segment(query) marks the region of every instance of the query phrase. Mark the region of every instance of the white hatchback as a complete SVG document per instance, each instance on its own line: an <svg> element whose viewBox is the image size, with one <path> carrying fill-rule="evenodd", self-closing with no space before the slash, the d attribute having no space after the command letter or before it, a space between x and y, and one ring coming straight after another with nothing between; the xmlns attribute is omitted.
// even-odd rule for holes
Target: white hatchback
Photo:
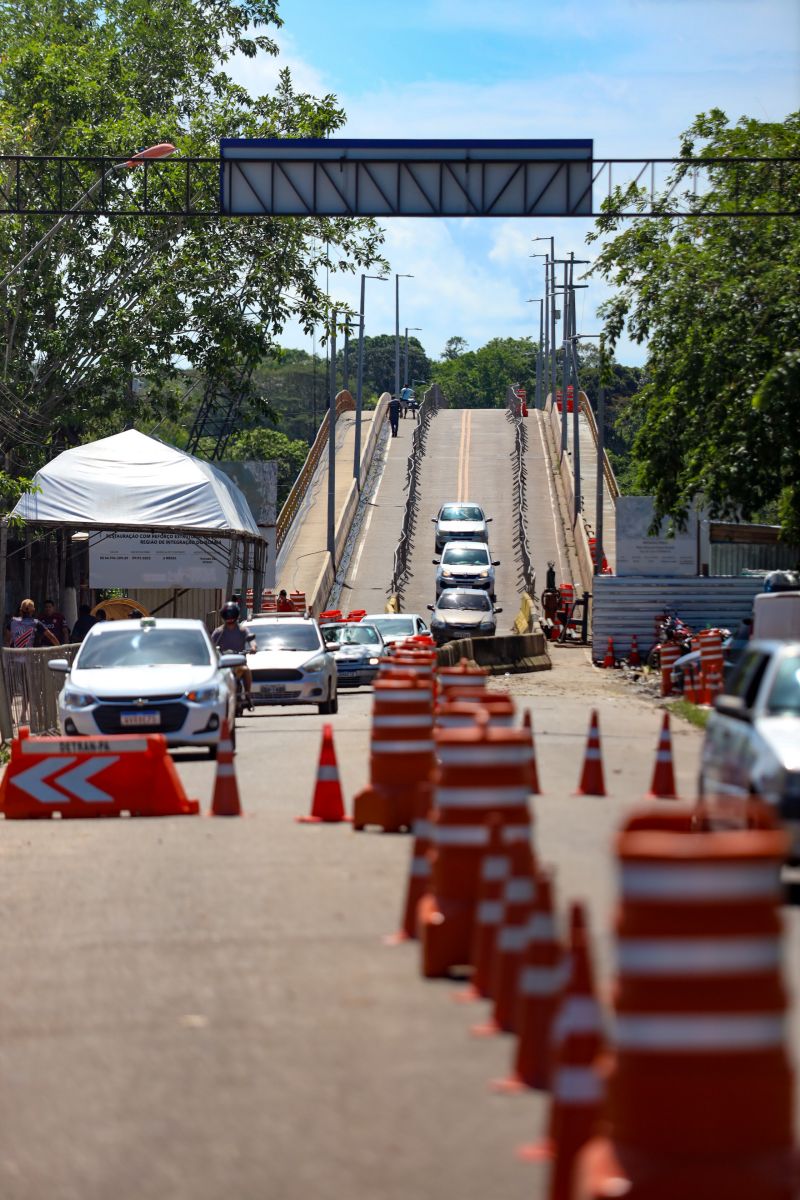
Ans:
<svg viewBox="0 0 800 1200"><path fill-rule="evenodd" d="M275 614L250 618L246 624L255 637L257 650L246 659L252 673L252 697L255 705L276 705L309 704L316 705L320 714L332 714L338 712L337 673L334 657L327 650L316 619L297 614Z"/></svg>
<svg viewBox="0 0 800 1200"><path fill-rule="evenodd" d="M365 615L362 619L362 623L368 623L376 626L387 646L410 637L429 634L429 630L425 620L417 613L379 613Z"/></svg>
<svg viewBox="0 0 800 1200"><path fill-rule="evenodd" d="M244 655L218 655L203 624L198 620L145 617L137 620L104 621L90 628L71 666L65 659L49 660L49 669L67 676L58 700L59 723L66 735L94 735L145 732L164 734L170 746L204 746L215 757L225 716L234 735L236 704L236 683L232 668L244 664Z"/></svg>

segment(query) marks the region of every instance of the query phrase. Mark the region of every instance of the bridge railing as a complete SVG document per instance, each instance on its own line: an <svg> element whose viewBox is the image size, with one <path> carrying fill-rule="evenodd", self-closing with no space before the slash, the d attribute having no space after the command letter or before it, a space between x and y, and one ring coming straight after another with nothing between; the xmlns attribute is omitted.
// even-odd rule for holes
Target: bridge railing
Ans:
<svg viewBox="0 0 800 1200"><path fill-rule="evenodd" d="M276 551L280 549L291 525L302 505L323 453L327 449L329 422L329 413L326 412L301 470L277 518L276 531ZM335 412L337 420L342 413L355 410L355 402L349 391L342 391L337 395Z"/></svg>
<svg viewBox="0 0 800 1200"><path fill-rule="evenodd" d="M518 567L518 579L521 591L536 602L536 573L531 557L527 534L527 475L526 460L528 445L527 425L522 417L520 399L513 387L507 389L507 418L514 428L514 445L510 454L512 476L513 512L513 541Z"/></svg>
<svg viewBox="0 0 800 1200"><path fill-rule="evenodd" d="M390 593L401 603L403 589L409 578L409 564L418 515L419 495L419 474L431 421L441 407L445 406L446 401L438 385L434 383L424 395L413 436L408 461L405 489L407 496L400 538L395 551Z"/></svg>

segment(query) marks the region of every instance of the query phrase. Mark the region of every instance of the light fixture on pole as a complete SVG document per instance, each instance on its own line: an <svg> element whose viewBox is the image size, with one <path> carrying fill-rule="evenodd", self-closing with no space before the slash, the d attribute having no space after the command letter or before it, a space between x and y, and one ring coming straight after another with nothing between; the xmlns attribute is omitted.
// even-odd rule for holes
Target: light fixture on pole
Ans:
<svg viewBox="0 0 800 1200"><path fill-rule="evenodd" d="M176 147L170 143L161 143L141 151L125 162L114 162L89 189L82 194L69 211L64 214L35 244L17 263L8 270L0 281L0 289L30 260L71 217L81 211L80 206L96 192L111 176L124 168L133 168L146 162L166 158L176 153Z"/></svg>
<svg viewBox="0 0 800 1200"><path fill-rule="evenodd" d="M404 365L403 378L404 387L408 386L408 377L409 341L408 337L409 331L421 331L421 327L405 327Z"/></svg>
<svg viewBox="0 0 800 1200"><path fill-rule="evenodd" d="M357 490L361 488L360 468L361 446L362 402L363 388L365 290L365 279L375 279L388 282L388 277L384 275L380 276L361 274L359 322L359 333L357 367L355 439L353 476L356 482Z"/></svg>
<svg viewBox="0 0 800 1200"><path fill-rule="evenodd" d="M396 309L395 352L395 374L394 395L399 397L400 387L400 328L399 305L399 278L415 278L410 274L401 274L395 273Z"/></svg>
<svg viewBox="0 0 800 1200"><path fill-rule="evenodd" d="M535 407L539 409L543 408L542 389L543 382L542 375L543 360L542 362L543 344L544 318L544 302L543 298L533 298L526 302L539 305L539 333L536 360L535 401Z"/></svg>

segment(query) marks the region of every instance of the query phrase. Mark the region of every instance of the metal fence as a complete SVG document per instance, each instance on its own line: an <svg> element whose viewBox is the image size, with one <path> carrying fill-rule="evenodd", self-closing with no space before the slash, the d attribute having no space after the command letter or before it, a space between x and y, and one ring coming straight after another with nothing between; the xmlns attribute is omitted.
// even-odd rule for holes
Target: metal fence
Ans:
<svg viewBox="0 0 800 1200"><path fill-rule="evenodd" d="M512 536L518 568L518 581L521 591L528 594L536 605L536 574L531 558L527 535L527 475L526 460L528 444L527 426L521 416L519 400L513 388L509 387L507 394L507 418L514 427L514 446L510 454L511 463L513 506L514 511Z"/></svg>
<svg viewBox="0 0 800 1200"><path fill-rule="evenodd" d="M8 741L23 726L28 726L34 734L56 733L58 726L57 699L64 682L64 675L50 670L46 664L53 659L66 659L71 663L79 648L79 643L64 646L20 649L4 648L0 651L2 670L0 681L0 730L4 741Z"/></svg>
<svg viewBox="0 0 800 1200"><path fill-rule="evenodd" d="M280 549L290 527L302 504L317 467L328 442L329 412L326 411L313 444L302 468L277 518L277 536L276 551ZM344 411L354 411L356 406L352 396L348 391L343 391L336 397L336 420Z"/></svg>
<svg viewBox="0 0 800 1200"><path fill-rule="evenodd" d="M417 521L419 498L419 474L431 421L445 401L438 385L434 384L426 392L419 410L418 419L412 438L412 446L408 460L405 488L407 495L400 538L395 551L391 590L401 603L403 589L409 578L410 561Z"/></svg>

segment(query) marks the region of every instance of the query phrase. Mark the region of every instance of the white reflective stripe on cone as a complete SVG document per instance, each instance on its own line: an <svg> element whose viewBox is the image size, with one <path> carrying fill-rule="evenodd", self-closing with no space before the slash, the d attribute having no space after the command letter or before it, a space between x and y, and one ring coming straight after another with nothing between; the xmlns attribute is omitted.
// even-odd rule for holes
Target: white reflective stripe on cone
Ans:
<svg viewBox="0 0 800 1200"><path fill-rule="evenodd" d="M522 968L518 982L518 992L523 995L551 995L560 990L563 984L563 972L559 966L548 967L526 966Z"/></svg>
<svg viewBox="0 0 800 1200"><path fill-rule="evenodd" d="M373 716L372 723L373 728L413 728L417 727L426 728L432 728L432 719L429 713L421 713L416 715L379 715Z"/></svg>
<svg viewBox="0 0 800 1200"><path fill-rule="evenodd" d="M491 882L495 882L503 879L507 876L510 865L508 857L504 856L490 855L485 858L482 864L481 871L481 877L484 881Z"/></svg>
<svg viewBox="0 0 800 1200"><path fill-rule="evenodd" d="M522 877L513 877L508 880L504 889L504 898L507 903L515 903L532 902L535 897L535 889L533 879Z"/></svg>
<svg viewBox="0 0 800 1200"><path fill-rule="evenodd" d="M683 1015L664 1013L641 1015L619 1014L614 1021L614 1042L618 1049L624 1050L708 1052L761 1049L783 1045L786 1033L785 1016L773 1013L744 1015L725 1013L710 1013Z"/></svg>
<svg viewBox="0 0 800 1200"><path fill-rule="evenodd" d="M531 827L529 823L522 825L506 825L503 829L503 842L508 845L528 841L531 834Z"/></svg>
<svg viewBox="0 0 800 1200"><path fill-rule="evenodd" d="M433 822L426 819L418 819L413 822L412 831L416 838L430 839L434 826Z"/></svg>
<svg viewBox="0 0 800 1200"><path fill-rule="evenodd" d="M339 781L338 766L322 765L318 769L317 777L318 781Z"/></svg>
<svg viewBox="0 0 800 1200"><path fill-rule="evenodd" d="M602 1100L604 1091L601 1079L592 1067L562 1066L555 1070L552 1083L553 1100L569 1104L595 1104Z"/></svg>
<svg viewBox="0 0 800 1200"><path fill-rule="evenodd" d="M519 926L506 926L501 927L498 936L497 947L500 951L507 952L519 952L525 948L527 941L527 928L525 925Z"/></svg>
<svg viewBox="0 0 800 1200"><path fill-rule="evenodd" d="M555 1042L559 1042L574 1034L602 1032L603 1026L601 1009L594 996L567 995L560 1006L553 1026L552 1037Z"/></svg>
<svg viewBox="0 0 800 1200"><path fill-rule="evenodd" d="M234 776L235 772L233 763L218 762L216 773L217 777L225 778Z"/></svg>
<svg viewBox="0 0 800 1200"><path fill-rule="evenodd" d="M376 754L382 754L423 753L432 752L434 748L434 742L430 740L401 739L390 742L371 742L371 753Z"/></svg>
<svg viewBox="0 0 800 1200"><path fill-rule="evenodd" d="M556 927L554 917L550 914L538 912L533 914L530 919L527 926L528 934L531 941L550 942L556 940Z"/></svg>
<svg viewBox="0 0 800 1200"><path fill-rule="evenodd" d="M417 877L428 877L431 873L431 864L427 857L419 857L412 857L411 870L411 875Z"/></svg>
<svg viewBox="0 0 800 1200"><path fill-rule="evenodd" d="M485 900L478 903L477 914L477 921L481 924L499 924L503 913L503 905L501 901L497 900Z"/></svg>
<svg viewBox="0 0 800 1200"><path fill-rule="evenodd" d="M662 975L682 974L699 975L755 972L778 969L780 965L781 943L778 937L749 938L679 939L619 939L617 953L619 972L624 975Z"/></svg>
<svg viewBox="0 0 800 1200"><path fill-rule="evenodd" d="M530 759L530 748L524 745L496 746L480 742L473 745L462 745L456 746L440 745L438 752L439 759L445 767L453 765L460 766L506 765L527 764Z"/></svg>
<svg viewBox="0 0 800 1200"><path fill-rule="evenodd" d="M431 688L420 687L412 689L403 689L380 691L375 694L375 704L388 702L411 703L427 702L431 694Z"/></svg>
<svg viewBox="0 0 800 1200"><path fill-rule="evenodd" d="M437 845L449 845L482 846L488 845L488 829L484 826L445 826L434 824L430 840Z"/></svg>
<svg viewBox="0 0 800 1200"><path fill-rule="evenodd" d="M478 788L441 787L436 789L435 801L439 808L454 807L516 807L526 804L529 792L525 789L516 787Z"/></svg>
<svg viewBox="0 0 800 1200"><path fill-rule="evenodd" d="M695 864L656 864L624 863L621 870L620 881L622 896L626 899L669 900L677 903L702 899L726 899L740 897L769 897L777 895L779 890L779 866L775 861L766 863L726 863L701 865Z"/></svg>

